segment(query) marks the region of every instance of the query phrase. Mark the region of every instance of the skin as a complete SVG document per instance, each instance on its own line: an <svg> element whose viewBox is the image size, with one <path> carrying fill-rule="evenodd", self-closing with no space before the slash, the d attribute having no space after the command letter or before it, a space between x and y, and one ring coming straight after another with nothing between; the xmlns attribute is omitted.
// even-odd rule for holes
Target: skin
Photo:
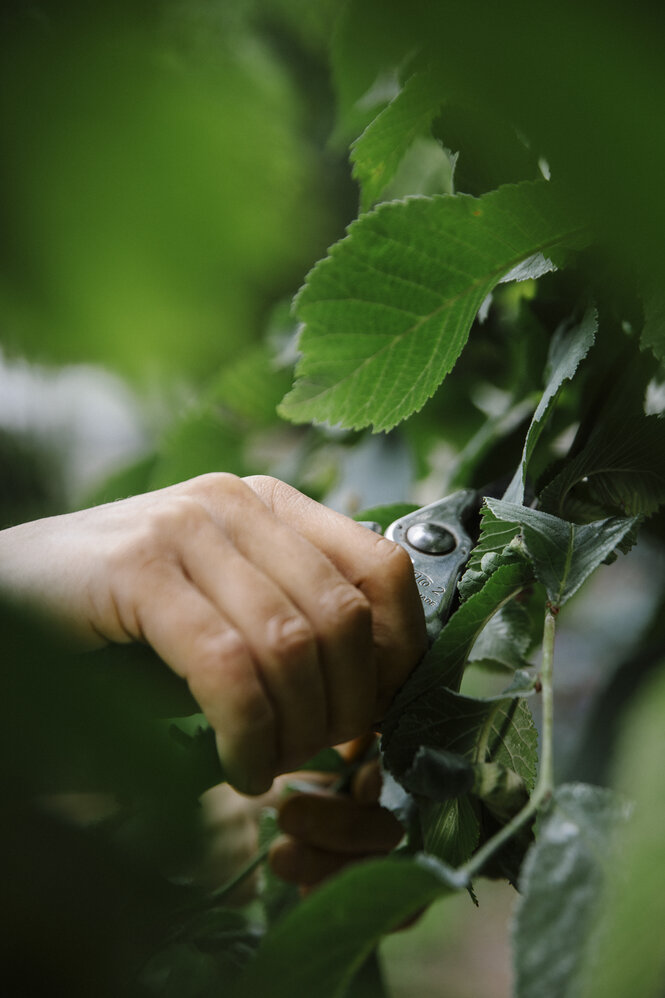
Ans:
<svg viewBox="0 0 665 998"><path fill-rule="evenodd" d="M219 752L232 785L248 795L265 793L277 774L293 771L321 748L361 736L380 720L393 697L424 652L426 641L423 615L410 560L401 547L309 499L284 483L262 475L243 479L223 473L205 475L165 489L82 511L25 524L0 532L0 585L50 614L89 648L112 642L146 641L177 674L183 677L216 733Z"/></svg>

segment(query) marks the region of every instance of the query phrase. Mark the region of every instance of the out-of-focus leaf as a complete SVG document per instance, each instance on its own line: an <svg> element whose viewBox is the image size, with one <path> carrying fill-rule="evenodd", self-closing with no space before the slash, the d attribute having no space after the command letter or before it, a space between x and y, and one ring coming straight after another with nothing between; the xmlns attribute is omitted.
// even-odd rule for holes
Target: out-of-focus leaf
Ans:
<svg viewBox="0 0 665 998"><path fill-rule="evenodd" d="M272 358L269 349L260 344L225 366L208 387L205 394L208 401L221 407L222 411L227 411L253 425L269 425L277 421L276 408L291 382L291 371L287 368L278 368Z"/></svg>
<svg viewBox="0 0 665 998"><path fill-rule="evenodd" d="M665 500L665 421L662 417L616 413L613 419L599 420L582 450L567 462L563 469L541 493L539 498L544 509L559 514L566 511L569 499L586 500L607 511L616 510L627 515L648 515L656 511Z"/></svg>
<svg viewBox="0 0 665 998"><path fill-rule="evenodd" d="M227 421L211 406L195 407L169 428L160 447L151 473L149 485L151 489L163 488L199 475L211 472L227 472L240 475L249 474L243 451L243 439L237 428Z"/></svg>
<svg viewBox="0 0 665 998"><path fill-rule="evenodd" d="M441 91L439 82L428 73L416 73L406 81L401 91L390 103L368 126L363 133L352 145L351 159L354 165L353 175L360 183L362 192L361 207L365 211L377 200L385 187L393 178L401 160L414 139L427 133L430 124L441 102Z"/></svg>
<svg viewBox="0 0 665 998"><path fill-rule="evenodd" d="M585 357L593 344L598 324L596 309L589 309L580 324L568 330L561 330L552 343L549 361L550 373L547 385L532 419L525 442L520 465L515 474L503 497L507 501L521 504L524 500L524 491L529 460L545 425L545 421L560 392L564 382L572 379L580 363Z"/></svg>
<svg viewBox="0 0 665 998"><path fill-rule="evenodd" d="M468 886L464 877L430 857L391 857L361 863L322 885L276 925L264 942L254 963L248 967L231 993L232 998L253 998L258 994L270 994L272 998L290 998L295 992L316 998L334 998L339 995L382 936L434 899Z"/></svg>
<svg viewBox="0 0 665 998"><path fill-rule="evenodd" d="M63 362L82 360L109 363L145 380L160 374L208 374L210 367L234 356L258 330L266 300L282 286L291 287L311 258L320 213L309 177L314 176L310 148L300 140L297 98L284 69L266 45L253 44L251 59L247 54L248 38L196 38L183 17L176 39L160 28L157 7L147 19L144 4L113 3L97 6L94 16L82 16L78 3L49 3L38 17L19 4L4 17L0 37L0 133L5 151L2 198L4 256L0 286L0 309L6 342L17 352Z"/></svg>
<svg viewBox="0 0 665 998"><path fill-rule="evenodd" d="M473 320L486 294L515 266L535 253L583 246L586 238L578 220L562 207L554 185L543 182L509 185L478 199L467 196L420 198L385 204L352 223L347 234L311 272L296 301L296 312L304 324L299 344L303 355L296 368L296 385L280 406L282 415L297 422L319 420L357 428L370 425L376 430L388 429L421 408L453 366L468 337Z"/></svg>
<svg viewBox="0 0 665 998"><path fill-rule="evenodd" d="M361 521L375 522L378 523L383 531L395 520L407 515L417 510L419 506L413 503L395 503L385 505L377 506L366 509L355 515L354 519Z"/></svg>
<svg viewBox="0 0 665 998"><path fill-rule="evenodd" d="M380 9L375 5L364 3L360 0L351 0L342 7L334 35L331 54L333 74L337 99L337 120L334 135L335 140L343 144L359 135L385 105L399 93L398 68L404 61L410 45L416 43L417 24L410 30L404 23L402 12L392 4L383 4Z"/></svg>
<svg viewBox="0 0 665 998"><path fill-rule="evenodd" d="M645 998L658 998L662 994L665 966L662 942L662 927L665 916L665 899L660 874L665 864L665 770L661 764L662 750L663 713L665 709L665 673L661 670L642 689L624 720L624 726L618 747L612 782L634 805L629 822L619 828L611 855L604 890L598 899L599 924L597 940L588 954L587 967L579 993L584 998L620 998L630 993Z"/></svg>
<svg viewBox="0 0 665 998"><path fill-rule="evenodd" d="M542 512L530 509L520 505L487 498L487 504L494 515L500 519L521 527L527 549L533 564L536 576L545 587L550 601L556 606L561 606L572 596L589 576L620 543L636 524L636 518L629 519L615 517L585 525L577 525Z"/></svg>
<svg viewBox="0 0 665 998"><path fill-rule="evenodd" d="M611 833L623 815L623 809L613 794L606 790L581 784L563 785L556 791L550 809L540 826L537 841L527 856L520 880L521 899L516 915L513 932L516 982L515 998L570 998L578 993L578 975L589 943L602 885L609 869L608 857Z"/></svg>
<svg viewBox="0 0 665 998"><path fill-rule="evenodd" d="M654 354L661 362L665 361L665 298L659 286L649 290L645 296L644 305L645 321L641 336L643 346L650 348Z"/></svg>

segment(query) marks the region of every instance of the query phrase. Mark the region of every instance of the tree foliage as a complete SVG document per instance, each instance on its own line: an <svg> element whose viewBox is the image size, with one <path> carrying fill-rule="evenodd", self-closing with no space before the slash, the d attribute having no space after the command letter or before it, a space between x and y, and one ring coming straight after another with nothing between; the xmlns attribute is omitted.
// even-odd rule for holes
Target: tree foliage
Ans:
<svg viewBox="0 0 665 998"><path fill-rule="evenodd" d="M45 935L23 881L27 850L51 837L53 866L72 868L75 886L61 912L53 899L63 886L44 861L44 922L63 921L59 984L90 980L89 993L201 998L214 994L357 995L380 939L435 899L472 889L480 876L503 877L521 889L513 929L516 996L619 995L638 975L644 996L661 993L663 965L651 910L663 909L655 886L662 854L654 761L663 690L657 677L652 700L640 699L606 772L607 788L554 780L552 702L557 673L553 631L594 572L636 543L662 544L665 495L665 425L661 405L665 335L661 288L665 205L658 172L665 156L660 114L665 88L657 39L663 13L652 6L565 2L537 12L522 0L499 6L357 0L312 6L297 0L199 4L192 19L177 5L118 3L84 19L76 2L39 6L43 20L16 9L5 14L3 79L27 81L19 100L3 99L0 124L11 157L3 182L7 237L0 291L8 348L34 358L103 360L127 371L145 387L158 369L168 417L148 457L98 487L96 500L156 487L214 468L277 474L321 499L345 496L347 512L391 502L362 515L383 525L414 508L428 486L475 488L484 497L476 539L450 618L382 721L383 802L405 821L405 841L393 855L349 869L301 901L269 877L255 906L234 910L226 897L183 882L182 871L200 851L197 794L221 778L210 731L189 698L140 651L86 665L10 608L2 610L10 681L3 735L7 846L22 857L8 883L11 904L24 914L10 933L9 967L31 988L41 988L55 961L30 966L25 954ZM93 790L116 793L124 805L88 835L65 829L33 802L45 795ZM634 666L662 660L662 587L651 629L627 655ZM529 706L542 689L544 707L539 736ZM481 695L464 684L474 669L488 681ZM91 938L91 957L77 968L78 940ZM332 751L312 765L345 770ZM111 951L118 964L101 985ZM95 899L103 915L85 922ZM8 522L30 506L21 497Z"/></svg>

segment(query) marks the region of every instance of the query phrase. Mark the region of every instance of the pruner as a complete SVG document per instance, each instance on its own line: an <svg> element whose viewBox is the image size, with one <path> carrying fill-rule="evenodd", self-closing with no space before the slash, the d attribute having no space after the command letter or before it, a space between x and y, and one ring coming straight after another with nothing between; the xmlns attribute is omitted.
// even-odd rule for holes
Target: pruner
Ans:
<svg viewBox="0 0 665 998"><path fill-rule="evenodd" d="M478 517L480 498L478 491L467 489L458 491L395 520L383 531L378 523L371 521L360 521L367 527L400 544L408 553L411 559L424 610L429 644L433 643L446 622L452 609L457 585L473 547L473 521Z"/></svg>

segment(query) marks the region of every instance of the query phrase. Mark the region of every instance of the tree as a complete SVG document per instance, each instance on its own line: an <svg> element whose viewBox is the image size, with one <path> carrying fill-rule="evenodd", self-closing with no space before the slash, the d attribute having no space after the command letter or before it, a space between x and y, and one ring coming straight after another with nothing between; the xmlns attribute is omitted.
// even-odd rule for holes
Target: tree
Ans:
<svg viewBox="0 0 665 998"><path fill-rule="evenodd" d="M459 605L382 723L382 752L388 778L385 802L407 818L408 842L393 856L351 869L273 920L279 886L266 879L262 944L251 917L224 907L224 898L167 887L163 871L191 846L197 792L219 775L210 763L205 726L173 742L162 728L147 740L145 714L156 697L151 674L132 691L137 705L122 753L109 762L110 727L97 732L88 767L73 770L101 696L117 689L117 667L101 668L73 711L59 679L37 714L51 717L40 752L22 728L35 711L27 667L17 682L5 756L18 743L23 762L9 782L24 794L44 785L100 783L130 789L141 806L101 838L105 857L125 848L142 870L130 890L135 912L147 912L154 935L120 962L126 976L145 966L136 993L207 995L224 984L234 994L378 994L370 956L381 937L433 899L472 888L477 876L499 876L521 885L514 937L517 996L624 995L628 987L654 997L662 987L657 880L662 776L654 763L662 706L662 579L653 578L654 614L599 699L587 747L587 781L555 781L553 707L556 676L555 632L570 600L601 564L625 555L640 535L653 545L662 543L665 490L665 426L661 413L665 337L661 285L665 204L658 179L665 135L657 126L664 82L654 42L663 14L615 2L537 11L517 0L506 8L479 4L463 11L421 0L407 5L349 0L339 13L304 14L306 5L276 1L218 11L226 36L258 44L268 72L285 72L274 51L289 52L295 73L321 84L320 52L334 19L331 56L338 108L332 143L349 149L360 196L360 214L306 278L291 311L277 307L262 339L242 354L205 382L199 373L196 401L169 430L153 457L131 471L131 489L160 485L208 467L222 453L228 470L255 471L256 444L278 435L274 405L282 418L303 425L290 452L290 478L321 497L357 452L387 455L389 474L408 451L422 480L433 473L436 450L452 455L436 481L441 492L464 486L487 492L477 543L459 585ZM219 64L213 58L202 103L240 92L257 127L240 140L232 118L219 149L237 140L249 165L261 159L262 126L272 102L250 69L227 52ZM14 660L29 663L56 653L8 621ZM126 63L139 75L155 37L151 18L136 24ZM257 171L250 179L274 213L264 248L266 258L279 252L283 219ZM472 697L462 684L469 665L504 678L500 691ZM232 321L258 324L247 293L227 308ZM308 165L330 163L312 117ZM145 869L168 815L174 842ZM167 788L154 777L167 757L180 776ZM542 698L540 752L528 702ZM39 760L52 740L63 742L45 776ZM163 356L179 363L183 346L160 341ZM299 325L294 384L290 391L294 324ZM285 171L298 177L303 165L295 150ZM124 342L121 363L142 366ZM236 235L252 228L252 213L239 218ZM230 259L229 249L216 242L218 266ZM389 523L396 509L382 508L371 516ZM264 232L244 243L250 259ZM323 84L300 109L316 108ZM295 98L281 75L285 108ZM102 490L113 497L122 486L115 479ZM127 708L110 700L108 718ZM61 670L76 668L63 651ZM312 228L314 244L328 225Z"/></svg>

